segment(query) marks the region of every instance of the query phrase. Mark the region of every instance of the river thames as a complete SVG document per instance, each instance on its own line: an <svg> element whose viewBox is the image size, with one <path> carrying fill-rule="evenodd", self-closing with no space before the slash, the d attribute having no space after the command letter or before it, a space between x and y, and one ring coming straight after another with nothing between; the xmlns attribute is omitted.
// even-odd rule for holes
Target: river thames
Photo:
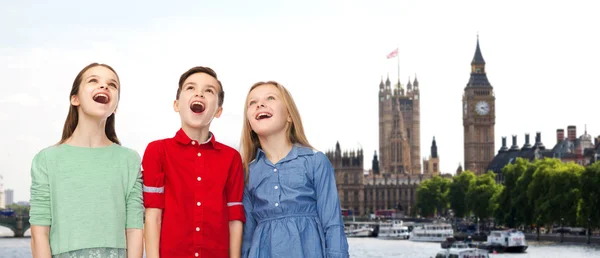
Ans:
<svg viewBox="0 0 600 258"><path fill-rule="evenodd" d="M422 258L436 257L435 255L440 249L440 243L423 243L401 240L386 240L374 238L348 238L350 257L357 258ZM593 257L600 258L600 246L596 245L589 246L582 244L573 245L567 244L560 244L545 242L530 242L527 252L522 254L490 254L490 257L497 258L505 257L528 258L569 258L573 257L580 258L589 258ZM0 237L0 258L27 258L31 257L30 244L30 237L20 238ZM8 233L0 228L0 233Z"/></svg>

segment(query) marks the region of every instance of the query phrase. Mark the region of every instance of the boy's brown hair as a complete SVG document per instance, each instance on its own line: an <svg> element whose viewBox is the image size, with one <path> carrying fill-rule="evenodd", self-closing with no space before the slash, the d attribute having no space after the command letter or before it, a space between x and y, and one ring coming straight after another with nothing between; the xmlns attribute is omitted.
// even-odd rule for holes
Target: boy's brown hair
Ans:
<svg viewBox="0 0 600 258"><path fill-rule="evenodd" d="M182 88L185 81L188 77L194 74L199 73L204 73L209 75L215 78L217 81L219 85L218 96L218 107L222 107L224 100L224 92L223 87L220 81L218 80L216 72L212 69L208 67L198 66L194 67L189 69L189 70L182 74L179 80L178 88L177 92L176 99L179 99Z"/></svg>

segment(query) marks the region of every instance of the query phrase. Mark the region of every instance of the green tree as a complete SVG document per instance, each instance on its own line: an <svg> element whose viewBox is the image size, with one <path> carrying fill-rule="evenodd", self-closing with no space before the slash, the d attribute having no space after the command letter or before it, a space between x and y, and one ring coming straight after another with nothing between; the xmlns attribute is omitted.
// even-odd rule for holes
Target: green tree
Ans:
<svg viewBox="0 0 600 258"><path fill-rule="evenodd" d="M426 217L434 215L436 212L443 213L448 206L448 194L449 188L451 181L448 179L442 178L438 176L435 176L430 179L428 179L422 182L417 189L417 206L420 210L421 216Z"/></svg>
<svg viewBox="0 0 600 258"><path fill-rule="evenodd" d="M518 158L514 165L518 165L515 169L515 174L519 174L515 187L511 192L511 197L512 199L511 204L516 210L515 223L516 225L521 224L530 225L536 222L537 218L534 212L534 206L533 201L528 194L528 190L534 174L538 166L544 160L537 160L532 163L526 160Z"/></svg>
<svg viewBox="0 0 600 258"><path fill-rule="evenodd" d="M494 201L496 201L498 197L498 194L502 191L502 187L496 184L495 178L495 173L491 172L491 171L476 177L475 185L471 188L467 194L468 206L474 213L478 218L485 219L491 217L494 213L498 206Z"/></svg>
<svg viewBox="0 0 600 258"><path fill-rule="evenodd" d="M573 163L563 163L559 160L555 159L545 159L536 163L537 166L528 189L528 195L534 206L534 218L539 218L540 221L548 224L558 222L572 225L576 225L577 213L581 196L580 189L580 177L585 169L580 165Z"/></svg>
<svg viewBox="0 0 600 258"><path fill-rule="evenodd" d="M580 177L581 193L581 200L579 204L578 217L579 224L588 227L588 218L591 227L594 228L600 226L600 162L597 162L585 168Z"/></svg>
<svg viewBox="0 0 600 258"><path fill-rule="evenodd" d="M28 215L29 213L30 206L20 205L16 204L12 204L6 206L7 209L11 209L14 210L16 215Z"/></svg>
<svg viewBox="0 0 600 258"><path fill-rule="evenodd" d="M467 205L467 194L470 189L475 185L476 177L473 172L467 170L458 175L453 177L453 180L450 186L449 194L449 198L450 206L454 213L455 217L459 218L463 218L469 214L470 212Z"/></svg>
<svg viewBox="0 0 600 258"><path fill-rule="evenodd" d="M498 208L496 211L495 216L499 223L506 225L512 229L522 222L518 217L518 212L522 208L515 203L519 201L520 194L518 186L518 180L527 170L532 165L529 161L518 157L514 164L509 164L502 169L502 173L504 180L504 186L502 190L498 195L497 200ZM525 191L521 198L527 203L528 199Z"/></svg>

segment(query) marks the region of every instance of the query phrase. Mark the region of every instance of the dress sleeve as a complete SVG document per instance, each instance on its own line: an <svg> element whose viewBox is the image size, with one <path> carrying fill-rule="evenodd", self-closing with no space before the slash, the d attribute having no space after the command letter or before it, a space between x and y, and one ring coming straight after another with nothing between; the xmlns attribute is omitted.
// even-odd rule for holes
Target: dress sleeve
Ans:
<svg viewBox="0 0 600 258"><path fill-rule="evenodd" d="M142 185L142 179L140 167L141 160L138 154L136 152L135 155L131 162L129 174L130 178L129 177L130 182L134 182L127 196L126 209L126 228L133 228L142 229L143 227L144 208L143 204Z"/></svg>
<svg viewBox="0 0 600 258"><path fill-rule="evenodd" d="M249 190L245 187L244 189L243 202L244 211L246 219L244 226L243 234L242 251L242 258L249 258L249 253L252 241L253 236L257 223L255 219L252 214L253 207Z"/></svg>
<svg viewBox="0 0 600 258"><path fill-rule="evenodd" d="M319 218L324 228L326 244L327 258L349 258L347 238L344 231L344 227L336 184L333 167L327 157L323 153L319 152L315 154L315 163L314 176L317 199L317 210Z"/></svg>
<svg viewBox="0 0 600 258"><path fill-rule="evenodd" d="M31 171L31 176L32 182L30 190L30 225L46 226L50 226L52 222L51 210L50 189L47 167L46 162L46 158L43 151L35 156L32 162Z"/></svg>

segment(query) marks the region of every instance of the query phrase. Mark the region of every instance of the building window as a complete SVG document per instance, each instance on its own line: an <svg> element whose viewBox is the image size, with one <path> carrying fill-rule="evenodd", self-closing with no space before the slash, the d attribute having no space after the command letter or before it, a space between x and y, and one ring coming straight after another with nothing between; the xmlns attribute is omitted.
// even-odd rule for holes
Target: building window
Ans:
<svg viewBox="0 0 600 258"><path fill-rule="evenodd" d="M344 198L343 199L345 203L348 201L348 194L347 190L344 190L343 192Z"/></svg>
<svg viewBox="0 0 600 258"><path fill-rule="evenodd" d="M433 172L436 173L438 172L438 166L437 165L439 164L435 163L433 165Z"/></svg>
<svg viewBox="0 0 600 258"><path fill-rule="evenodd" d="M348 174L344 174L344 184L348 184Z"/></svg>

